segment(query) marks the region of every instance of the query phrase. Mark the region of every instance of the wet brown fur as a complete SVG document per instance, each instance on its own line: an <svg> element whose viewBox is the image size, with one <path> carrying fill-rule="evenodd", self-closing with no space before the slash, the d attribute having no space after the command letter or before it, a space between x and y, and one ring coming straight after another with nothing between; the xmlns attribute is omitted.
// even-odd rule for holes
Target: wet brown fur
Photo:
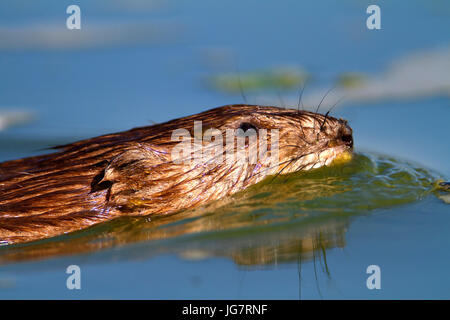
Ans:
<svg viewBox="0 0 450 320"><path fill-rule="evenodd" d="M58 151L50 154L0 163L0 240L4 243L17 243L42 239L82 229L124 215L166 214L193 207L231 194L259 181L267 175L291 172L303 169L297 162L304 155L324 150L331 142L352 147L343 137L351 136L351 130L344 121L314 113L282 108L241 105L229 105L164 123L97 137L57 147ZM174 165L170 160L170 149L179 142L171 139L173 130L184 128L193 133L194 120L201 120L205 128L216 128L222 131L228 128L235 128L244 121L251 122L258 128L277 129L281 126L280 139L280 166L271 168L264 164L245 167L218 165L199 166L186 168L181 165Z"/></svg>

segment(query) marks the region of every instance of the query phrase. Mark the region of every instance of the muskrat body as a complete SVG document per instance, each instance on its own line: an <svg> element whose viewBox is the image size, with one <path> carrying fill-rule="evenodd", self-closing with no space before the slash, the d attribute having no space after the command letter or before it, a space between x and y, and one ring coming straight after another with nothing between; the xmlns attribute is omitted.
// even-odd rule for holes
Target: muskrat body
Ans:
<svg viewBox="0 0 450 320"><path fill-rule="evenodd" d="M172 213L197 206L230 195L258 182L270 175L276 175L328 165L337 156L353 149L352 131L345 120L306 111L249 105L228 105L168 122L93 138L57 147L59 152L0 163L0 242L8 244L43 239L75 231L122 216L158 215ZM256 137L267 140L268 150L258 147L259 157L253 161L239 159L231 161L217 160L231 148L235 150L240 148L248 154L254 147L251 131L257 132ZM190 133L193 148L182 154L174 155L174 150L180 146L180 139L174 139L173 133L180 129ZM274 135L260 135L261 129L277 131L277 163L272 162ZM201 138L213 132L214 139L198 139L194 126L200 121L202 125ZM228 130L245 134L236 134L233 144L225 143ZM197 145L205 147L200 160L195 152ZM192 154L192 161L187 161L186 154Z"/></svg>

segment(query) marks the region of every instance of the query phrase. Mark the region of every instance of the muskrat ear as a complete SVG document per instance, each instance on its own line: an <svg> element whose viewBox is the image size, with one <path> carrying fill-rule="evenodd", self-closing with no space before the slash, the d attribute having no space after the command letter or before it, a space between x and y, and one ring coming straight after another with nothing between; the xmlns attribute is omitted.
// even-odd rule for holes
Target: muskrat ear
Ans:
<svg viewBox="0 0 450 320"><path fill-rule="evenodd" d="M112 159L105 169L103 178L99 183L107 181L113 182L131 178L133 176L140 176L145 175L149 168L151 167L167 161L167 156L168 152L161 150L161 147L134 145Z"/></svg>

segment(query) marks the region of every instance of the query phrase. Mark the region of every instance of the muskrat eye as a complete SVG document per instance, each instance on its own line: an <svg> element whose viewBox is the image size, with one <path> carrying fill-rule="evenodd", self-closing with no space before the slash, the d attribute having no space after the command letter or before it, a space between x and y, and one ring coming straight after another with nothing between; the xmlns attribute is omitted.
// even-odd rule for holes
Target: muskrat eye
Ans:
<svg viewBox="0 0 450 320"><path fill-rule="evenodd" d="M257 129L253 124L246 122L242 122L244 123L241 123L238 129L240 129L245 132L250 129L254 129L252 130L257 131Z"/></svg>
<svg viewBox="0 0 450 320"><path fill-rule="evenodd" d="M257 131L257 129L253 124L246 122L244 122L240 124L237 131L237 136L244 136L244 135L248 137L249 136L256 135Z"/></svg>

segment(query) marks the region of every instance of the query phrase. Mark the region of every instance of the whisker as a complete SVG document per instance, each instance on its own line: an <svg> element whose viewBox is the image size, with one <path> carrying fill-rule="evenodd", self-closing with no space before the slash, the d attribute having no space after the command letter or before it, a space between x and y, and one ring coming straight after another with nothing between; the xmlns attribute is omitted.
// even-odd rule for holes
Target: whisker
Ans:
<svg viewBox="0 0 450 320"><path fill-rule="evenodd" d="M282 108L286 109L286 106L279 90L277 88L277 95L282 107Z"/></svg>
<svg viewBox="0 0 450 320"><path fill-rule="evenodd" d="M315 112L316 113L318 113L320 107L324 100L327 96L335 87L334 85L333 87L328 90L321 100Z"/></svg>
<svg viewBox="0 0 450 320"><path fill-rule="evenodd" d="M302 111L303 109L302 98L305 87L306 87L307 82L306 80L302 83L302 87L299 97L297 109L299 113L300 111L300 104L302 104Z"/></svg>
<svg viewBox="0 0 450 320"><path fill-rule="evenodd" d="M345 97L341 97L330 109L326 112L324 120L321 126L320 127L320 131L322 131L322 129L326 121L329 114L336 105L341 102L344 98Z"/></svg>
<svg viewBox="0 0 450 320"><path fill-rule="evenodd" d="M321 294L320 286L318 280L316 262L316 252L317 248L316 241L318 240L314 240L313 243L313 251L312 249L313 257L314 275L315 279L316 287L319 295L321 299L323 299L322 292Z"/></svg>
<svg viewBox="0 0 450 320"><path fill-rule="evenodd" d="M291 161L278 172L273 178L270 183L272 183L285 169L286 168L293 163L295 164L295 162L299 160L305 156L310 154L305 154L307 155L302 155L298 157L291 159ZM307 163L299 168L296 169L299 170L300 170L307 166Z"/></svg>
<svg viewBox="0 0 450 320"><path fill-rule="evenodd" d="M263 173L268 170L272 169L278 166L282 165L291 161L293 161L301 159L301 158L306 156L310 154L312 154L312 152L310 153L304 154L300 156L291 158L291 159L286 160L273 166L266 168L251 176L253 177Z"/></svg>
<svg viewBox="0 0 450 320"><path fill-rule="evenodd" d="M248 104L246 96L245 96L241 80L239 68L238 69L237 61L236 64L236 71L238 78L238 83L240 92L245 104Z"/></svg>
<svg viewBox="0 0 450 320"><path fill-rule="evenodd" d="M302 106L302 111L304 110L302 100L303 93L307 83L307 80L305 80L302 85L302 88L299 97L297 109L298 113L300 113L300 103ZM307 141L306 140L306 136L304 132L303 126L300 121L299 123L301 128L302 133L304 138L302 138L302 140L309 144L312 144Z"/></svg>
<svg viewBox="0 0 450 320"><path fill-rule="evenodd" d="M335 87L334 85L333 87L328 90L321 100L319 104L316 109L315 113L317 114L320 108L320 107L324 100L327 96ZM313 133L315 134L315 122L316 120L314 116L314 129Z"/></svg>
<svg viewBox="0 0 450 320"><path fill-rule="evenodd" d="M276 174L272 179L270 183L272 183L285 169L295 161L295 159L293 159L289 162L278 172Z"/></svg>
<svg viewBox="0 0 450 320"><path fill-rule="evenodd" d="M297 145L286 145L286 147L295 147L299 149L303 149L303 148Z"/></svg>
<svg viewBox="0 0 450 320"><path fill-rule="evenodd" d="M304 169L307 165L308 165L310 164L305 164L303 165L302 165L296 168L295 171L300 171ZM287 181L287 180L289 176L286 176L285 180L283 181ZM299 159L296 159L297 162ZM295 162L294 163L295 165Z"/></svg>

